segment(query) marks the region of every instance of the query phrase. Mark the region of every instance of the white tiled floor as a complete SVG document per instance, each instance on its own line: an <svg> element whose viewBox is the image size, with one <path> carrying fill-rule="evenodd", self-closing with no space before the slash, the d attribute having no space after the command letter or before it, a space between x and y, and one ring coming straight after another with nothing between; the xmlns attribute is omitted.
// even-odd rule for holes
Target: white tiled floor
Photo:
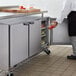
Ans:
<svg viewBox="0 0 76 76"><path fill-rule="evenodd" d="M14 71L14 76L76 76L76 60L69 60L67 59L67 55L71 54L72 52L72 47L70 47L64 46L66 47L62 46L57 46L53 45L55 46L50 46L50 49L52 53L49 55L47 55L47 54L43 52L38 55L34 58L32 59L28 62L24 64L18 68Z"/></svg>

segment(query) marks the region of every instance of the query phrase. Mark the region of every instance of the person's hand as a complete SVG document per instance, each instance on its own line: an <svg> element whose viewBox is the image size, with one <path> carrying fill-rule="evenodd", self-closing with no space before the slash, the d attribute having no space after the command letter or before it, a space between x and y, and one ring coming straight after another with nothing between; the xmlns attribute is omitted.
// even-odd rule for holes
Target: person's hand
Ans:
<svg viewBox="0 0 76 76"><path fill-rule="evenodd" d="M51 29L55 28L58 24L58 22L56 21L52 21L50 26L47 28L51 30Z"/></svg>
<svg viewBox="0 0 76 76"><path fill-rule="evenodd" d="M52 21L51 24L51 26L54 26L54 29L58 24L58 22L56 21Z"/></svg>

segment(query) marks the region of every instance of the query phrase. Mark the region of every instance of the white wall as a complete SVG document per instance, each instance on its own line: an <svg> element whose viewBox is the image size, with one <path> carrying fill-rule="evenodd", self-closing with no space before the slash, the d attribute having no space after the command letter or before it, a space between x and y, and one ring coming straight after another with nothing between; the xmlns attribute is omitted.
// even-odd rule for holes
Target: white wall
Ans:
<svg viewBox="0 0 76 76"><path fill-rule="evenodd" d="M25 5L29 4L29 0L0 0L0 6L5 6L18 5Z"/></svg>
<svg viewBox="0 0 76 76"><path fill-rule="evenodd" d="M43 10L47 10L48 12L48 16L52 17L56 18L55 17L59 16L59 14L60 14L63 3L64 0L33 0L33 3L32 0L30 0L30 4L31 4L42 9Z"/></svg>
<svg viewBox="0 0 76 76"><path fill-rule="evenodd" d="M11 5L23 5L27 7L30 6L34 6L42 9L43 10L47 10L48 11L47 15L51 17L55 17L59 16L63 2L65 0L0 0L0 6L4 6L8 5L6 6Z"/></svg>

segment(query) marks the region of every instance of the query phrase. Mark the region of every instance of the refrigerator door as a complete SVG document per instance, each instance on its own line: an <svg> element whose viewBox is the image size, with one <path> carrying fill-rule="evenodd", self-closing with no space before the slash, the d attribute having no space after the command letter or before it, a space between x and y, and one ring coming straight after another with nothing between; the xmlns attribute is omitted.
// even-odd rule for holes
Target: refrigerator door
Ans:
<svg viewBox="0 0 76 76"><path fill-rule="evenodd" d="M28 26L21 24L15 24L17 25L12 25L11 28L11 40L10 38L11 42L11 56L10 54L11 58L11 67L12 67L20 62L21 62L27 58L28 58Z"/></svg>
<svg viewBox="0 0 76 76"><path fill-rule="evenodd" d="M29 36L30 34L29 43L29 56L35 55L36 54L40 52L41 46L40 42L41 40L41 31L40 27L41 23L41 20L37 20L33 22L35 23L34 24L30 24L30 32Z"/></svg>

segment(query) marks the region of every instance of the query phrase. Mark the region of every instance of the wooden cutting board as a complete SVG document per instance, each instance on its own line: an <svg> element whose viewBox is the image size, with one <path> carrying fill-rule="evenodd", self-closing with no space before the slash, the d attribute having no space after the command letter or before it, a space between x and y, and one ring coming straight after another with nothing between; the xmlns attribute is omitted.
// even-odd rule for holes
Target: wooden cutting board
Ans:
<svg viewBox="0 0 76 76"><path fill-rule="evenodd" d="M23 9L17 9L19 10L15 9L0 9L0 12L5 12L18 13L31 13L36 12L40 12L40 9L31 9L27 10Z"/></svg>

